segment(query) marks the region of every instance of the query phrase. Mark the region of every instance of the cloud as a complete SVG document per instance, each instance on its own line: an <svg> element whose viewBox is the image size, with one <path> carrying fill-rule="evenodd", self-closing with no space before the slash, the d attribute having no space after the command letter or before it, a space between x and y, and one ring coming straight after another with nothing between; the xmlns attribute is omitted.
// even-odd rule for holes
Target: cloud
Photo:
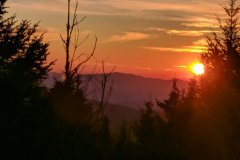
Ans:
<svg viewBox="0 0 240 160"><path fill-rule="evenodd" d="M175 65L172 67L181 68L188 68L188 66L184 65Z"/></svg>
<svg viewBox="0 0 240 160"><path fill-rule="evenodd" d="M133 41L146 39L152 37L150 36L152 35L143 33L135 32L123 32L122 34L118 35L113 35L105 41L108 42L120 42Z"/></svg>
<svg viewBox="0 0 240 160"><path fill-rule="evenodd" d="M36 2L38 1L32 2L33 1L26 2L28 1L22 2L14 1L9 3L10 8L13 8L18 10L22 10L33 11L31 10L38 11L57 12L61 12L66 11L66 6L61 3L56 3L56 1L44 2ZM51 6L53 7L50 7Z"/></svg>
<svg viewBox="0 0 240 160"><path fill-rule="evenodd" d="M52 27L48 27L44 28L42 27L37 31L37 35L42 35L44 32L44 39L49 42L60 41L61 41L61 39L60 34L65 40L66 38L66 31L62 30L58 29L60 28ZM86 37L94 35L94 32L90 30L84 30L79 32L79 41L81 41L85 39ZM73 33L72 41L73 40L74 42L75 34L76 33ZM87 42L86 40L85 42Z"/></svg>
<svg viewBox="0 0 240 160"><path fill-rule="evenodd" d="M201 36L208 33L212 33L214 31L210 30L170 30L166 31L169 35L173 35L184 36ZM217 32L216 30L215 32Z"/></svg>
<svg viewBox="0 0 240 160"><path fill-rule="evenodd" d="M191 1L173 0L166 2L161 1L141 0L123 0L119 1L113 0L79 0L79 12L88 14L107 15L116 15L139 16L143 17L144 11L165 11L169 13L173 11L181 12L198 13L216 13L216 9L212 9L218 7L215 2L210 2L206 0L196 1ZM37 10L55 12L65 12L66 8L67 0L34 0L36 1L28 0L23 0L20 2L17 0L13 0L9 2L10 6L16 8L20 9ZM74 1L73 3L72 7L74 7Z"/></svg>
<svg viewBox="0 0 240 160"><path fill-rule="evenodd" d="M160 52L172 52L187 53L203 53L206 48L202 46L185 46L181 48L175 48L159 47L143 47L146 49L152 50Z"/></svg>
<svg viewBox="0 0 240 160"><path fill-rule="evenodd" d="M145 31L149 31L164 32L170 35L186 36L197 37L195 36L200 36L211 33L216 32L216 33L220 31L216 30L209 30L211 29L207 30L182 30L172 29L168 30L167 28L150 27L146 29L145 30Z"/></svg>
<svg viewBox="0 0 240 160"><path fill-rule="evenodd" d="M16 1L9 2L8 4L12 10L12 8L19 11L24 10L30 12L36 11L40 12L49 13L54 14L52 13L59 14L66 14L67 8L67 2L66 0L64 1L55 0L51 1L29 1L27 0L23 2L19 2L15 0ZM96 15L111 15L109 14L115 15L114 12L110 12L110 13L108 12L113 10L110 8L104 8L104 6L98 6L98 8L93 4L88 2L84 2L80 1L78 7L78 12L79 14ZM73 12L75 7L75 3L72 3L71 6L71 11Z"/></svg>
<svg viewBox="0 0 240 160"><path fill-rule="evenodd" d="M171 10L169 11L175 10L180 11L199 12L201 13L206 12L216 12L214 11L209 9L217 6L216 3L207 1L208 0L196 1L186 1L178 0L165 2L161 1L140 0L123 0L119 1L113 0L100 0L102 1L97 0L93 0L90 2L95 3L96 3L99 5L107 5L117 9L122 9L134 11L153 10ZM86 2L86 0L83 0L83 2Z"/></svg>
<svg viewBox="0 0 240 160"><path fill-rule="evenodd" d="M200 39L196 41L193 42L193 45L198 46L206 46L207 44L207 43L206 39L202 38L203 39Z"/></svg>
<svg viewBox="0 0 240 160"><path fill-rule="evenodd" d="M198 22L185 22L180 25L182 25L188 27L204 28L219 28L219 27L216 23L215 25L212 21L210 22L204 21L200 21Z"/></svg>
<svg viewBox="0 0 240 160"><path fill-rule="evenodd" d="M142 47L145 49L161 52L169 52L186 53L204 53L204 52L207 48L207 41L203 38L192 42L192 45L188 46L176 47Z"/></svg>
<svg viewBox="0 0 240 160"><path fill-rule="evenodd" d="M45 33L45 38L49 41L56 41L60 40L60 34L64 34L57 28L52 27L48 27L43 29L41 28L39 31L40 35L41 33Z"/></svg>
<svg viewBox="0 0 240 160"><path fill-rule="evenodd" d="M147 31L154 31L163 32L167 32L167 29L163 28L154 27L150 27L144 30Z"/></svg>

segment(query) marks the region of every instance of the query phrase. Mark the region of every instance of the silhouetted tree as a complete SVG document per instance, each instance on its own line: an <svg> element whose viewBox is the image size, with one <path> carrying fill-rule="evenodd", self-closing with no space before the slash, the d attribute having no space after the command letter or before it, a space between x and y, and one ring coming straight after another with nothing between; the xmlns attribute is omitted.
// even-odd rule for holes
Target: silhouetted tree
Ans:
<svg viewBox="0 0 240 160"><path fill-rule="evenodd" d="M25 20L18 24L15 20L15 16L14 16L2 21L2 26L0 29L0 64L1 86L3 95L2 99L14 99L11 101L6 101L9 103L13 102L16 103L32 103L32 102L36 96L34 94L38 93L42 86L42 81L46 78L52 64L53 63L47 64L46 60L48 53L48 44L43 42L43 35L36 35L38 24L31 26L29 21Z"/></svg>
<svg viewBox="0 0 240 160"><path fill-rule="evenodd" d="M136 143L134 142L131 132L132 131L129 127L127 123L123 123L121 127L120 126L119 131L116 137L115 144L115 145L113 148L113 153L114 154L110 155L110 159L120 160L124 160L139 159L143 158L141 152L138 147Z"/></svg>
<svg viewBox="0 0 240 160"><path fill-rule="evenodd" d="M206 137L205 133L201 132L202 136L205 135L208 142L202 140L211 152L210 156L215 159L219 159L219 157L224 157L230 159L237 159L240 157L239 153L240 147L236 142L240 140L239 134L240 132L239 128L240 122L239 116L240 114L239 106L240 104L239 100L240 96L239 91L240 85L240 51L239 20L239 14L240 8L238 0L228 0L228 5L223 7L226 17L222 18L217 17L219 23L220 33L213 33L212 36L207 36L207 51L201 55L201 59L205 67L205 71L204 75L200 77L200 102L198 106L199 110L198 111L198 115L200 118L195 122L200 126L202 130L208 130L208 134ZM233 148L230 146L236 146Z"/></svg>
<svg viewBox="0 0 240 160"><path fill-rule="evenodd" d="M6 10L4 9L6 9L5 4L7 0L0 0L0 16L2 16L5 12L6 14Z"/></svg>
<svg viewBox="0 0 240 160"><path fill-rule="evenodd" d="M80 120L83 123L89 123L91 120L93 112L91 105L87 101L84 88L83 89L81 76L79 72L83 66L92 58L96 47L97 40L96 38L92 52L84 59L81 59L84 53L77 55L77 49L87 40L88 36L80 42L79 35L80 31L79 29L79 25L86 17L79 20L77 15L78 3L77 1L75 7L72 17L71 14L71 0L67 0L67 15L66 34L66 38L61 37L66 55L65 64L65 72L64 70L65 78L63 81L56 80L55 86L53 87L51 92L52 102L54 107L57 112L61 112L59 117L63 116L62 118L66 117L65 113L69 113L68 118L77 120L75 122L73 120L70 122L79 123ZM73 53L69 53L71 48L73 48Z"/></svg>
<svg viewBox="0 0 240 160"><path fill-rule="evenodd" d="M226 14L226 18L222 19L217 17L221 31L221 36L213 31L213 37L207 36L207 48L206 53L201 55L201 59L205 66L205 72L204 77L206 77L204 80L204 84L209 84L208 87L217 88L219 84L225 83L229 83L235 87L239 87L240 77L240 60L239 25L238 27L239 21L238 17L240 8L237 2L238 0L228 0L228 6L222 6Z"/></svg>
<svg viewBox="0 0 240 160"><path fill-rule="evenodd" d="M178 106L181 102L181 97L182 99L181 93L177 86L177 79L173 79L173 83L172 90L169 95L169 98L165 100L163 101L165 102L158 101L157 99L157 105L164 110L164 114L165 113L167 118L170 120L171 120L171 116L175 116L171 114L174 114L174 110L176 110Z"/></svg>
<svg viewBox="0 0 240 160"><path fill-rule="evenodd" d="M79 48L89 37L90 36L86 36L83 40L80 40L80 32L79 27L80 23L86 19L86 17L84 17L80 19L79 18L77 14L78 5L77 1L75 7L72 17L71 16L71 9L70 4L71 6L71 0L68 0L67 5L68 5L67 14L66 34L66 38L64 39L60 34L63 43L66 55L65 64L65 72L64 70L65 76L65 83L67 83L67 85L75 85L75 87L79 87L81 85L80 82L80 73L79 73L85 64L92 58L94 58L94 55L96 47L97 42L97 38L95 36L95 40L94 45L92 51L84 57L84 55L86 55L86 53L77 53ZM70 52L71 47L73 49L73 53Z"/></svg>
<svg viewBox="0 0 240 160"><path fill-rule="evenodd" d="M111 142L108 118L104 115L100 117L90 102L86 98L86 92L81 71L84 65L92 58L94 58L94 54L97 42L97 38L95 38L94 45L92 51L84 59L85 53L78 53L78 48L87 40L88 36L81 41L79 37L80 35L79 25L86 17L79 20L77 14L78 3L76 3L74 13L73 11L73 16L70 15L71 11L70 5L72 1L68 0L67 20L66 29L66 38L61 37L63 43L66 55L65 64L65 71L64 69L65 79L62 81L56 81L54 87L50 90L51 102L53 108L54 120L52 134L56 136L51 147L56 148L54 158L63 157L72 159L76 158L85 159L105 159L108 155L108 151ZM70 48L73 48L73 53L70 53Z"/></svg>
<svg viewBox="0 0 240 160"><path fill-rule="evenodd" d="M39 34L38 29L38 24L31 24L29 20L17 21L15 16L7 18L4 17L5 9L5 1L1 1L0 35L0 97L1 107L2 145L4 145L5 152L10 157L18 156L22 158L35 154L37 150L36 144L37 136L39 129L41 118L40 112L42 111L44 103L45 89L42 82L47 76L53 62L49 63L47 62L48 50L48 43L43 43L43 34Z"/></svg>
<svg viewBox="0 0 240 160"><path fill-rule="evenodd" d="M135 125L134 130L137 140L138 145L139 143L139 154L141 155L142 159L167 159L168 142L168 138L166 134L167 132L167 122L160 115L160 113L153 109L154 105L154 103L148 100L145 104L146 109L141 111L143 112L142 113L139 122Z"/></svg>

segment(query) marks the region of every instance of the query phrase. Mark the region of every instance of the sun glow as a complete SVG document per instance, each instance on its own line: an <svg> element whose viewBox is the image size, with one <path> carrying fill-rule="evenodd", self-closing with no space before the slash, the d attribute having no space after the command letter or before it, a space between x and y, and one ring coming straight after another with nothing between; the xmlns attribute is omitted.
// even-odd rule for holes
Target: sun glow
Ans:
<svg viewBox="0 0 240 160"><path fill-rule="evenodd" d="M204 65L200 63L195 63L192 67L192 72L196 75L202 75L204 72Z"/></svg>

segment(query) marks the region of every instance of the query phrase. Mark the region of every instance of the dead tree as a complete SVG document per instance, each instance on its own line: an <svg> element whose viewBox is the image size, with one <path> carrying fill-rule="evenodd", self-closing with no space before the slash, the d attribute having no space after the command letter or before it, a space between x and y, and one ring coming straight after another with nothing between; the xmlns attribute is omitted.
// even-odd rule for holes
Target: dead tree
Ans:
<svg viewBox="0 0 240 160"><path fill-rule="evenodd" d="M80 40L80 31L79 27L80 23L84 21L86 17L79 19L77 13L78 6L78 2L76 2L72 18L71 20L71 9L70 5L72 0L68 0L67 22L67 23L66 26L66 38L64 39L61 34L60 36L63 43L66 55L65 64L65 72L64 70L65 77L65 81L67 85L71 85L73 87L77 89L80 89L80 76L79 72L81 69L94 55L97 43L97 38L95 35L95 40L94 45L92 50L87 56L82 59L83 55L85 55L85 53L83 53L77 54L77 51L80 46L89 38L89 35L87 36L82 40ZM70 51L71 46L73 48L73 52L71 54Z"/></svg>
<svg viewBox="0 0 240 160"><path fill-rule="evenodd" d="M116 68L117 67L113 67L110 72L106 72L105 69L105 64L103 60L102 59L102 64L101 62L102 68L101 80L100 95L101 95L100 100L98 111L101 114L105 114L103 113L106 105L108 104L111 97L112 92L113 88L113 81L109 83L109 78L112 74Z"/></svg>
<svg viewBox="0 0 240 160"><path fill-rule="evenodd" d="M65 84L70 87L77 90L83 90L88 86L82 86L82 80L80 74L81 71L84 67L87 62L92 58L94 58L98 64L101 63L102 71L101 77L99 81L100 85L100 96L99 105L97 109L97 114L101 115L105 115L103 113L106 105L108 104L112 91L112 83L108 86L109 81L108 80L110 75L112 74L116 67L114 67L111 71L107 73L105 70L105 64L103 60L101 62L96 59L94 55L96 48L97 42L97 38L95 35L95 39L93 47L91 52L86 55L88 56L84 57L83 59L83 56L87 54L83 53L78 54L78 49L89 37L89 35L87 36L82 40L80 40L80 31L79 27L80 23L84 21L87 18L85 17L79 19L77 13L78 6L78 2L76 2L73 14L71 19L71 9L70 5L72 0L68 0L67 20L66 29L66 38L63 38L62 34L60 36L63 43L64 49L66 54L65 65L65 72L64 70L65 78ZM72 52L70 52L70 49L72 49ZM89 84L89 82L86 83Z"/></svg>

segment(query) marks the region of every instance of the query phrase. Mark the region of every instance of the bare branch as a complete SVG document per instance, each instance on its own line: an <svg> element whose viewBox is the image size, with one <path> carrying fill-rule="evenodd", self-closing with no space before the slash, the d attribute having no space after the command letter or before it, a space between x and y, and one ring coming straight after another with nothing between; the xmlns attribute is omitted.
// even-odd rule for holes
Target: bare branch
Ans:
<svg viewBox="0 0 240 160"><path fill-rule="evenodd" d="M107 86L109 78L109 77L114 71L116 67L116 66L112 68L112 70L110 72L106 73L105 68L105 64L103 60L102 61L102 70L101 79L102 77L101 82L101 97L99 107L97 112L100 114L103 114L105 107L109 102L112 92L113 86L113 81L112 81L110 86L109 87Z"/></svg>
<svg viewBox="0 0 240 160"><path fill-rule="evenodd" d="M87 58L77 65L73 70L78 70L81 66L89 61L93 56L95 52L97 43L97 37L95 37L95 39L94 46L92 51Z"/></svg>

